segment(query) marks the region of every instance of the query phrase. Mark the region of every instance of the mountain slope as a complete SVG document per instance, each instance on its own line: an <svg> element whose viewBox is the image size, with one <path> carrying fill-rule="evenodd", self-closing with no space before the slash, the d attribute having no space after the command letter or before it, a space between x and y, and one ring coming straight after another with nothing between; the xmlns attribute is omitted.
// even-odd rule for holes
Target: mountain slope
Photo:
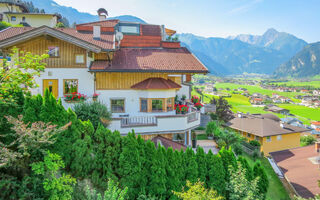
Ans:
<svg viewBox="0 0 320 200"><path fill-rule="evenodd" d="M306 77L311 76L320 75L320 42L316 42L318 43L313 43L308 45L291 59L287 62L281 65L274 73L276 77L286 77L288 76L300 78L301 77Z"/></svg>
<svg viewBox="0 0 320 200"><path fill-rule="evenodd" d="M70 23L70 24L77 23L77 24L82 23L96 21L98 20L98 16L83 12L79 12L79 11L71 7L63 6L58 4L53 0L25 0L28 1L32 1L35 6L39 8L44 9L46 13L59 13L63 16L67 17ZM145 21L137 17L129 15L121 15L123 16L111 17L109 18L112 19L119 19L123 21L137 22L142 23L146 23Z"/></svg>
<svg viewBox="0 0 320 200"><path fill-rule="evenodd" d="M216 37L207 38L196 36L192 34L180 34L179 37L182 42L193 52L197 55L197 52L202 52L200 53L205 54L205 58L211 58L206 60L207 62L214 61L211 63L207 63L206 65L215 65L215 63L218 63L225 68L225 74L241 74L245 72L250 73L257 73L272 74L277 67L285 61L290 58L281 52L277 50L261 47L260 47L243 42L239 40L232 40L221 38L214 38ZM198 57L204 63L204 58Z"/></svg>
<svg viewBox="0 0 320 200"><path fill-rule="evenodd" d="M242 35L228 37L228 39L234 39L242 41L256 46L269 48L274 49L280 51L288 56L292 56L296 54L298 52L303 49L303 47L307 45L307 42L292 35L284 32L279 32L273 28L269 28L263 35L259 35L241 34Z"/></svg>

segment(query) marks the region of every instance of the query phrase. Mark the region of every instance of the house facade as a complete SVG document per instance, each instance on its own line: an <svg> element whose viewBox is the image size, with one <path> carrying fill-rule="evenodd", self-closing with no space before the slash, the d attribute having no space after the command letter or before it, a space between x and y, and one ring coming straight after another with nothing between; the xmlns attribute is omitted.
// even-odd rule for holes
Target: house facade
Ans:
<svg viewBox="0 0 320 200"><path fill-rule="evenodd" d="M55 97L64 99L63 104L66 108L72 107L75 103L66 101L65 97L74 93L79 93L87 96L87 101L91 101L94 94L99 94L98 100L105 104L112 113L112 120L109 126L110 130L119 130L122 136L134 129L136 134L140 134L146 139L150 139L158 135L177 141L181 141L186 145L191 145L191 130L199 126L200 122L200 113L190 103L188 112L178 114L174 109L175 99L184 96L189 100L191 95L191 87L190 83L192 75L198 73L204 74L208 72L207 68L187 49L180 46L180 42L167 40L167 34L164 26L124 22L117 20L106 20L100 15L101 21L76 25L76 29L64 28L55 29L47 26L42 26L37 28L27 27L12 27L0 32L0 48L4 55L9 55L11 48L15 46L20 50L37 54L48 53L50 57L45 60L47 64L45 71L35 79L39 87L31 91L35 94L43 94L46 89L52 92Z"/></svg>
<svg viewBox="0 0 320 200"><path fill-rule="evenodd" d="M264 155L269 156L269 152L279 151L287 149L295 148L300 146L300 134L303 132L308 131L307 129L300 127L293 126L283 122L276 116L272 114L255 114L253 115L239 114L239 116L233 119L228 123L228 127L234 130L240 134L249 141L254 140L258 141L261 146L261 152L264 152Z"/></svg>
<svg viewBox="0 0 320 200"><path fill-rule="evenodd" d="M36 27L40 27L41 26L46 25L50 27L55 27L57 23L59 18L56 14L36 13L30 13L27 7L22 3L18 1L7 1L5 0L0 2L0 21L4 21L14 25L18 25L20 24L24 26Z"/></svg>

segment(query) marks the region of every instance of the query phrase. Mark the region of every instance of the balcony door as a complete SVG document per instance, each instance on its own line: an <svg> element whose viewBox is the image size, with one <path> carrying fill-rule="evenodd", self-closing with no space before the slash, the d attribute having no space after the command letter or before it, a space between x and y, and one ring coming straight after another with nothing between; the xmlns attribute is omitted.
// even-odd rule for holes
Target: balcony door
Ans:
<svg viewBox="0 0 320 200"><path fill-rule="evenodd" d="M47 88L57 99L58 97L58 79L44 79L43 82L43 95L45 91Z"/></svg>

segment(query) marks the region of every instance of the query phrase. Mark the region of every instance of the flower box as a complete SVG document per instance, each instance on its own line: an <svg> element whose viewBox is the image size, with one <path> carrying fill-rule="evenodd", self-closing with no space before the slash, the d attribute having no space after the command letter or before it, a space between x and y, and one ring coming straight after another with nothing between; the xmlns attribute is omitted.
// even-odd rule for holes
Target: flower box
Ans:
<svg viewBox="0 0 320 200"><path fill-rule="evenodd" d="M74 92L75 93L69 94L67 94L63 97L65 97L65 102L70 103L75 103L79 102L84 101L86 100L87 96L83 94Z"/></svg>

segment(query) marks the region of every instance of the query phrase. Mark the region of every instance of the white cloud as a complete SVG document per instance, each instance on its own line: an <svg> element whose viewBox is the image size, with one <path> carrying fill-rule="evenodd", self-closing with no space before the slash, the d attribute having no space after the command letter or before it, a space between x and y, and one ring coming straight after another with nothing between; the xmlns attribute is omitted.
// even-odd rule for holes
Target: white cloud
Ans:
<svg viewBox="0 0 320 200"><path fill-rule="evenodd" d="M233 15L247 12L248 11L257 4L262 2L264 0L250 0L250 1L245 3L245 4L232 9L228 12L229 15Z"/></svg>

